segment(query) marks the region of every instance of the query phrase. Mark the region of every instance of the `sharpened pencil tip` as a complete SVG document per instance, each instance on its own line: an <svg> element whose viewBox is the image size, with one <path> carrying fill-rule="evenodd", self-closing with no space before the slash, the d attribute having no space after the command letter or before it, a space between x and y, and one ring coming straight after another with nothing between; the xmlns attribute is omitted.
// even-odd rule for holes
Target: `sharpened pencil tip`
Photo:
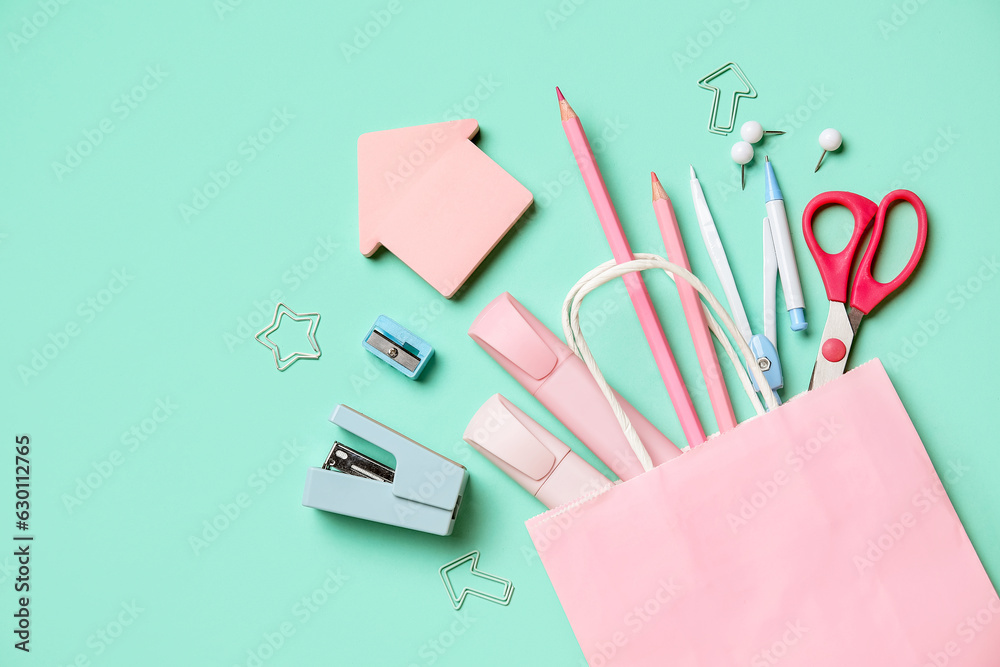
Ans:
<svg viewBox="0 0 1000 667"><path fill-rule="evenodd" d="M690 169L690 176L691 180L696 180L697 178L693 165L689 165Z"/></svg>
<svg viewBox="0 0 1000 667"><path fill-rule="evenodd" d="M559 87L557 85L556 89L561 120L565 121L578 118L575 112L563 95Z"/></svg>
<svg viewBox="0 0 1000 667"><path fill-rule="evenodd" d="M769 162L769 158L766 154L765 158L766 162Z"/></svg>
<svg viewBox="0 0 1000 667"><path fill-rule="evenodd" d="M652 190L652 199L654 202L661 199L666 199L668 198L655 172L651 172Z"/></svg>

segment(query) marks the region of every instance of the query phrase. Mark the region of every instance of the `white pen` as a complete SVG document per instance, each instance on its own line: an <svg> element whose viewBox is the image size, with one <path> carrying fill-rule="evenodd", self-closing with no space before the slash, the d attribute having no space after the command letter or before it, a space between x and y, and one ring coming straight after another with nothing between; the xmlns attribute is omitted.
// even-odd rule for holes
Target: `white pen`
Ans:
<svg viewBox="0 0 1000 667"><path fill-rule="evenodd" d="M765 207L770 223L785 303L791 321L790 325L792 330L797 331L805 330L807 326L804 309L804 301L786 213L781 192L776 180L772 165L766 156L765 173Z"/></svg>
<svg viewBox="0 0 1000 667"><path fill-rule="evenodd" d="M776 391L783 387L783 372L777 350L776 309L776 296L778 265L769 218L765 217L763 223L763 335L755 335L750 342L750 348L756 358L758 366L763 373L780 404L781 400ZM758 390L755 380L753 389Z"/></svg>
<svg viewBox="0 0 1000 667"><path fill-rule="evenodd" d="M716 273L721 283L735 323L744 340L749 344L753 336L725 251L699 181L692 166L690 170L692 196L702 237Z"/></svg>
<svg viewBox="0 0 1000 667"><path fill-rule="evenodd" d="M773 240L773 234L769 220L766 216L763 220L763 327L764 335L776 349L777 343L776 310L776 294L777 284L776 280L778 271L776 253Z"/></svg>

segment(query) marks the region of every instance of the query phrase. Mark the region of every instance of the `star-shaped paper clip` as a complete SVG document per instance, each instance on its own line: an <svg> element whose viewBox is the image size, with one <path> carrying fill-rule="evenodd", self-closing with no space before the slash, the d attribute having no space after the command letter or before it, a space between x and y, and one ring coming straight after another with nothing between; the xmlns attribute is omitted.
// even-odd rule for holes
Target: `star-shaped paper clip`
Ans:
<svg viewBox="0 0 1000 667"><path fill-rule="evenodd" d="M278 303L271 324L265 329L257 333L255 337L259 342L271 349L278 370L283 371L296 361L300 359L318 359L321 355L321 351L314 335L320 320L320 315L316 313L297 314L282 303ZM309 321L310 325L307 334L308 340L313 350L312 353L295 352L285 358L281 356L278 345L270 340L269 336L279 328L283 315L295 321Z"/></svg>

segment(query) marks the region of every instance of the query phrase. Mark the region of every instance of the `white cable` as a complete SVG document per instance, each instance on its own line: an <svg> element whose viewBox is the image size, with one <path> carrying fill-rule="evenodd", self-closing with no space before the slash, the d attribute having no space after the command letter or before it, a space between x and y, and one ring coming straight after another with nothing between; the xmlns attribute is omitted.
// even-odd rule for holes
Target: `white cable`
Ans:
<svg viewBox="0 0 1000 667"><path fill-rule="evenodd" d="M744 389L758 414L762 414L763 410L739 360L725 334L723 325L736 344L745 359L751 361L746 366L762 389L761 393L768 408L772 409L779 406L772 390L755 362L755 358L747 344L739 334L734 322L718 300L698 278L684 268L656 255L650 254L637 254L634 260L620 264L609 261L588 272L571 289L563 304L562 321L567 344L574 353L584 361L611 407L634 453L645 470L652 469L652 463L648 453L614 393L601 372L585 341L579 320L579 311L584 297L599 286L625 274L654 268L663 270L674 279L679 277L696 289L712 309L705 308L709 327L723 345L741 380ZM722 326L713 316L712 310L722 321Z"/></svg>
<svg viewBox="0 0 1000 667"><path fill-rule="evenodd" d="M571 306L574 300L580 300L596 287L624 274L651 268L663 269L672 280L676 274L693 286L707 301L711 308L705 307L710 327L728 351L731 346L725 336L720 334L722 328L711 314L713 310L718 314L745 358L755 360L755 357L739 334L734 322L716 298L702 281L682 267L654 254L641 253L634 255L636 259L629 263L617 264L613 261L609 261L590 271L573 287L564 304L563 320L566 337L571 340L570 347L576 352L576 339L582 340L582 331L579 335L567 324L569 317L565 309ZM772 391L763 392L767 406L773 408L778 406ZM756 362L747 365L758 381L765 379L762 373L756 366ZM743 368L734 352L729 355L740 376L744 374ZM751 401L759 403L748 380L744 386ZM601 281L595 281L596 276L602 276Z"/></svg>
<svg viewBox="0 0 1000 667"><path fill-rule="evenodd" d="M631 448L645 471L651 470L653 466L651 459L638 434L600 370L584 339L579 319L579 308L584 297L592 290L617 276L605 277L607 270L617 265L613 260L585 275L573 288L567 298L569 309L564 301L563 320L568 345L573 352L584 361L609 404Z"/></svg>
<svg viewBox="0 0 1000 667"><path fill-rule="evenodd" d="M575 335L570 322L570 312L573 302L584 285L603 272L616 265L613 259L593 269L583 276L571 290L564 301L562 312L562 322L564 335L572 351L582 358L575 342ZM702 304L708 326L712 332L720 342L734 367L740 367L741 362L722 328L714 317L710 308L706 305ZM738 371L737 375L746 392L751 398L751 404L758 415L764 414L765 410L758 397L746 373ZM656 254L639 253L634 256L639 259L661 259ZM666 271L667 276L676 283L676 279L673 273ZM595 376L600 387L602 376Z"/></svg>
<svg viewBox="0 0 1000 667"><path fill-rule="evenodd" d="M763 415L766 411L755 391L748 375L742 370L740 358L730 342L720 324L716 321L708 307L702 304L706 319L709 328L722 345L734 367L739 368L737 375L757 415Z"/></svg>

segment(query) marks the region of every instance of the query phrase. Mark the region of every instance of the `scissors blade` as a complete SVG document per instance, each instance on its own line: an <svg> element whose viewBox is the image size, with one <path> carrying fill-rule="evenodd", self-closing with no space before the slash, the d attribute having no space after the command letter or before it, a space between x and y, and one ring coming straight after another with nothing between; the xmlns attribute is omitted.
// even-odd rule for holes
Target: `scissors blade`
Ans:
<svg viewBox="0 0 1000 667"><path fill-rule="evenodd" d="M848 309L848 319L851 325L853 333L856 335L861 321L865 314L863 311L853 306Z"/></svg>
<svg viewBox="0 0 1000 667"><path fill-rule="evenodd" d="M831 301L829 313L820 343L820 348L809 385L810 390L823 385L843 374L846 366L855 332L855 325L848 313L846 305L840 302Z"/></svg>

